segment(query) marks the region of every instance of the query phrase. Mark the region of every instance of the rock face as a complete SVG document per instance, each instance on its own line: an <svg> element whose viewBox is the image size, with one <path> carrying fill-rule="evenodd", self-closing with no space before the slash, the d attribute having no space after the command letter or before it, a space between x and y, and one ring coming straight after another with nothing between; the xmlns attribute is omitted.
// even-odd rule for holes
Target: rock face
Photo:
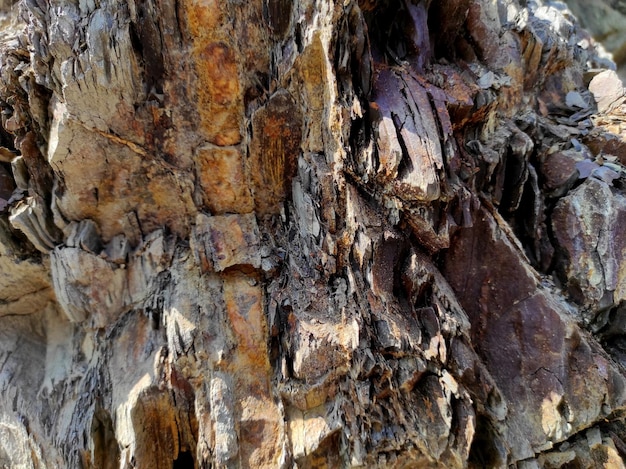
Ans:
<svg viewBox="0 0 626 469"><path fill-rule="evenodd" d="M625 92L615 72L595 70L604 60L563 4L501 0L311 1L115 0L93 1L1 2L0 97L0 466L21 468L390 467L564 467L623 467L626 451L626 154L623 133Z"/></svg>

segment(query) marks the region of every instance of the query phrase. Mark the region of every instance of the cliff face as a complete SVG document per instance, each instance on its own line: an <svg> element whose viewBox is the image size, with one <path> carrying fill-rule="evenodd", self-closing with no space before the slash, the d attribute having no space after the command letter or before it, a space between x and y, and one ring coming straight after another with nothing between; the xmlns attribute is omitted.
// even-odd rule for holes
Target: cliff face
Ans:
<svg viewBox="0 0 626 469"><path fill-rule="evenodd" d="M427 1L216 1L210 0L28 1L6 5L0 55L0 267L0 463L8 467L182 468L229 467L623 467L626 454L626 321L626 146L621 136L625 89L612 72L589 71L602 65L591 40L560 3L471 0Z"/></svg>

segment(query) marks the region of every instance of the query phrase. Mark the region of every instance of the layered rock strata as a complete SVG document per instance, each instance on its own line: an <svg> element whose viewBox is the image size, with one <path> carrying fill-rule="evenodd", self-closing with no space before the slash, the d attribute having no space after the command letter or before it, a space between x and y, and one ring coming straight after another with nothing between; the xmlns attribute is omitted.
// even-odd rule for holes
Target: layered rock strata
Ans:
<svg viewBox="0 0 626 469"><path fill-rule="evenodd" d="M623 467L626 454L626 310L626 154L621 133L624 89L613 74L597 70L604 63L589 37L560 4L503 0L333 1L47 1L26 0L5 6L0 63L0 392L0 464L9 467L181 468L186 467Z"/></svg>

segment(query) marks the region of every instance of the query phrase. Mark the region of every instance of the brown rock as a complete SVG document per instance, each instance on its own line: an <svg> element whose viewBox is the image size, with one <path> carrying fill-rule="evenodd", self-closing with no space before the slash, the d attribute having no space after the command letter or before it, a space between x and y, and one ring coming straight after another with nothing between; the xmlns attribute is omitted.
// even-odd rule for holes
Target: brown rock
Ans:
<svg viewBox="0 0 626 469"><path fill-rule="evenodd" d="M254 197L257 210L261 213L274 213L279 211L279 205L291 189L291 181L296 171L302 137L302 127L301 116L291 95L286 90L281 90L272 96L266 105L257 111L252 118L252 128L253 136L250 146L250 151L252 178L254 182Z"/></svg>
<svg viewBox="0 0 626 469"><path fill-rule="evenodd" d="M325 115L325 102L331 95L330 83L327 79L332 59L327 52L329 46L325 43L329 38L323 38L322 34L318 31L313 33L312 38L302 52L298 54L293 67L297 71L302 87L296 88L298 92L304 91L308 103L306 120L302 127L302 147L303 151L318 153L322 152L323 132L327 130L327 119ZM294 118L291 122L299 124Z"/></svg>
<svg viewBox="0 0 626 469"><path fill-rule="evenodd" d="M194 245L201 251L197 254L208 263L207 267L212 266L211 270L222 271L230 267L242 265L259 268L261 263L258 228L254 214L236 215L224 215L211 217L200 213L196 218L196 224L194 228Z"/></svg>
<svg viewBox="0 0 626 469"><path fill-rule="evenodd" d="M400 78L393 70L384 68L375 75L372 97L374 101L371 105L372 124L377 132L377 144L380 166L377 170L377 176L383 181L393 180L394 191L405 200L426 202L439 198L440 192L439 172L443 166L443 154L438 135L437 122L430 106L427 91L418 81L410 77Z"/></svg>
<svg viewBox="0 0 626 469"><path fill-rule="evenodd" d="M12 161L18 188L10 213L0 215L0 467L286 468L291 467L451 468L620 465L626 439L624 372L614 361L624 360L624 172L617 159L584 160L593 171L558 201L552 196L570 188L573 155L557 150L582 142L608 146L608 130L621 137L625 105L593 116L582 71L600 62L560 3L499 0L299 1L68 1L0 2L0 148L17 148L22 155ZM524 253L532 253L543 274L534 271ZM561 275L557 286L549 276L555 268ZM559 249L552 263L551 242Z"/></svg>
<svg viewBox="0 0 626 469"><path fill-rule="evenodd" d="M575 165L585 157L575 150L565 150L565 151L548 154L542 162L540 166L540 172L543 185L550 196L557 197L561 196L569 190L577 179L579 175Z"/></svg>
<svg viewBox="0 0 626 469"><path fill-rule="evenodd" d="M198 128L210 143L220 146L235 145L241 141L243 110L243 102L236 54L234 49L231 25L225 19L227 14L224 4L211 0L195 0L185 5L181 12L184 16L192 37L192 63L196 73L195 98L198 102L197 111L200 118Z"/></svg>
<svg viewBox="0 0 626 469"><path fill-rule="evenodd" d="M229 370L234 381L233 386L236 418L239 423L239 435L240 456L245 467L273 468L277 466L282 457L282 448L285 429L285 422L270 390L270 382L266 379L270 364L265 340L266 334L266 325L263 310L263 292L259 284L254 284L247 275L235 274L224 277L224 300L226 312L237 346L230 361Z"/></svg>
<svg viewBox="0 0 626 469"><path fill-rule="evenodd" d="M505 438L514 445L511 450L517 459L530 457L535 453L565 439L607 412L626 403L625 380L575 322L559 300L540 286L537 277L523 262L523 255L513 241L503 234L494 218L482 209L476 217L473 229L460 230L452 241L450 250L446 255L445 274L469 315L474 342L487 367L504 396L508 410ZM582 377L576 371L582 366L602 370L598 375ZM487 258L498 259L497 263L489 262ZM516 278L516 283L510 283L510 278ZM605 396L610 396L610 402L606 401Z"/></svg>
<svg viewBox="0 0 626 469"><path fill-rule="evenodd" d="M250 213L254 206L249 187L249 180L244 167L244 160L240 149L235 147L212 147L206 146L197 150L197 157L200 187L202 188L204 202L211 212L217 215L228 213Z"/></svg>
<svg viewBox="0 0 626 469"><path fill-rule="evenodd" d="M606 129L599 128L595 128L583 141L590 149L595 156L600 154L617 156L622 165L626 165L626 140L623 135L618 135L606 131Z"/></svg>

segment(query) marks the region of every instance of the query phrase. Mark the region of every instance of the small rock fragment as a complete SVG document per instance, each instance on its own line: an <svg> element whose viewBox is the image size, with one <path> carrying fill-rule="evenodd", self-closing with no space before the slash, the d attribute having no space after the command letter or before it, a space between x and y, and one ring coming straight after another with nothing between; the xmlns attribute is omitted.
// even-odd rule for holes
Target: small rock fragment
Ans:
<svg viewBox="0 0 626 469"><path fill-rule="evenodd" d="M566 105L569 107L577 107L583 109L588 107L588 103L586 103L582 96L579 92L571 91L566 94Z"/></svg>
<svg viewBox="0 0 626 469"><path fill-rule="evenodd" d="M597 103L598 109L600 113L609 112L624 101L624 88L622 82L616 72L612 70L607 70L593 77L589 85L589 89L593 95Z"/></svg>
<svg viewBox="0 0 626 469"><path fill-rule="evenodd" d="M548 191L550 196L557 197L566 193L572 186L578 177L578 170L577 166L582 159L581 154L573 150L566 150L561 152L557 152L547 155L541 164L540 169L544 187Z"/></svg>

